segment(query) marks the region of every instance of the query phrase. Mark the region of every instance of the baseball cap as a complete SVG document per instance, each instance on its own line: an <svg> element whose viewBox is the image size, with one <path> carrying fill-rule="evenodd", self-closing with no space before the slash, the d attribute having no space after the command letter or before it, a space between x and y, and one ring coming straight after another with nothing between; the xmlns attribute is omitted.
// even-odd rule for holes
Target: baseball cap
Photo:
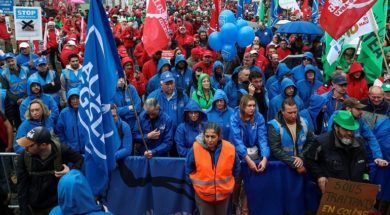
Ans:
<svg viewBox="0 0 390 215"><path fill-rule="evenodd" d="M335 76L332 80L333 83L341 85L343 84L347 84L347 82L346 78L342 75L339 75Z"/></svg>
<svg viewBox="0 0 390 215"><path fill-rule="evenodd" d="M343 101L343 106L346 107L361 109L367 106L361 103L360 102L360 101L355 98L350 97L350 98L345 99L344 103Z"/></svg>
<svg viewBox="0 0 390 215"><path fill-rule="evenodd" d="M208 56L212 57L213 55L213 53L211 51L207 50L205 52L204 50L203 56Z"/></svg>
<svg viewBox="0 0 390 215"><path fill-rule="evenodd" d="M386 92L390 92L390 83L384 83L382 86L383 91Z"/></svg>
<svg viewBox="0 0 390 215"><path fill-rule="evenodd" d="M351 112L345 110L342 110L338 111L334 118L334 122L336 123L343 128L347 130L353 131L358 129L359 127L359 123L356 121Z"/></svg>
<svg viewBox="0 0 390 215"><path fill-rule="evenodd" d="M44 143L48 143L51 142L51 136L50 131L46 128L42 126L38 126L40 127L36 127L29 131L26 136L17 140L17 142L20 146L25 147L31 146L34 143L40 144Z"/></svg>
<svg viewBox="0 0 390 215"><path fill-rule="evenodd" d="M27 42L23 42L19 44L19 48L27 48L31 46L27 43Z"/></svg>
<svg viewBox="0 0 390 215"><path fill-rule="evenodd" d="M173 74L171 72L167 71L167 72L162 73L160 78L160 82L161 81L164 83L171 81L175 81Z"/></svg>
<svg viewBox="0 0 390 215"><path fill-rule="evenodd" d="M76 42L74 40L70 40L65 44L68 45L76 46Z"/></svg>
<svg viewBox="0 0 390 215"><path fill-rule="evenodd" d="M35 63L37 66L44 64L47 64L47 61L45 57L41 57L37 59Z"/></svg>
<svg viewBox="0 0 390 215"><path fill-rule="evenodd" d="M258 51L254 50L252 50L251 49L250 54L258 54Z"/></svg>

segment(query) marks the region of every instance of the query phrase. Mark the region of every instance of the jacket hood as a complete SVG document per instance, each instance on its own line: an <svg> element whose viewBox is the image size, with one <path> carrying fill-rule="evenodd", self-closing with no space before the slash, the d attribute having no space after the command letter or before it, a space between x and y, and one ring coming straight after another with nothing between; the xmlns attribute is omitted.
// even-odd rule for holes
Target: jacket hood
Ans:
<svg viewBox="0 0 390 215"><path fill-rule="evenodd" d="M94 198L91 188L86 179L83 175L79 170L74 169L69 171L66 175L62 176L58 184L58 202L63 214L84 214L101 211L101 207L96 204Z"/></svg>
<svg viewBox="0 0 390 215"><path fill-rule="evenodd" d="M315 79L316 77L316 71L315 67L311 64L307 64L305 67L305 80L306 78L306 73L309 71L313 71L315 75Z"/></svg>
<svg viewBox="0 0 390 215"><path fill-rule="evenodd" d="M43 90L38 78L36 77L30 77L29 79L28 77L27 84L27 94L30 95L32 94L31 89L31 85L34 83L36 83L41 87L40 92L41 94Z"/></svg>
<svg viewBox="0 0 390 215"><path fill-rule="evenodd" d="M197 88L198 90L202 90L202 84L203 78L204 80L207 76L208 77L210 81L210 79L209 75L205 73L204 73L200 74L200 75L198 79ZM210 82L210 86L211 88L211 84Z"/></svg>
<svg viewBox="0 0 390 215"><path fill-rule="evenodd" d="M362 72L362 74L364 70L362 66L359 62L355 62L351 64L350 69L348 75L351 75L358 72Z"/></svg>
<svg viewBox="0 0 390 215"><path fill-rule="evenodd" d="M161 68L165 65L169 65L171 68L169 61L167 59L163 58L161 58L158 63L157 66L158 75L159 74L161 74Z"/></svg>
<svg viewBox="0 0 390 215"><path fill-rule="evenodd" d="M344 46L343 44L342 50L342 54L339 56L341 57L347 49L353 49L356 53L356 49L353 45L349 44L345 44Z"/></svg>
<svg viewBox="0 0 390 215"><path fill-rule="evenodd" d="M222 74L224 74L224 67L222 62L217 60L217 61L214 62L212 70L212 75L216 74L215 73L216 68L218 67L222 67Z"/></svg>
<svg viewBox="0 0 390 215"><path fill-rule="evenodd" d="M303 57L309 58L312 59L312 62L316 62L315 61L314 55L310 52L304 52Z"/></svg>
<svg viewBox="0 0 390 215"><path fill-rule="evenodd" d="M297 90L296 86L293 81L289 78L284 78L281 83L281 94L283 97L287 97L285 95L285 89L290 86L294 86L295 90L294 91L294 95L292 96L296 96L297 92Z"/></svg>
<svg viewBox="0 0 390 215"><path fill-rule="evenodd" d="M70 97L73 95L78 95L79 97L80 93L80 89L78 88L73 88L69 90L67 94L67 101L69 104Z"/></svg>
<svg viewBox="0 0 390 215"><path fill-rule="evenodd" d="M276 70L276 76L278 80L282 80L285 75L290 74L291 74L291 71L285 63L279 63Z"/></svg>
<svg viewBox="0 0 390 215"><path fill-rule="evenodd" d="M186 106L185 106L183 115L186 122L190 122L190 121L187 116L188 112L195 111L200 113L199 120L199 121L204 122L208 121L207 120L207 118L206 114L204 114L201 108L197 102L191 99L190 99Z"/></svg>
<svg viewBox="0 0 390 215"><path fill-rule="evenodd" d="M214 105L214 104L217 100L224 99L226 105L227 105L229 101L227 96L225 92L223 90L219 89L218 88L215 92L213 99L213 107Z"/></svg>
<svg viewBox="0 0 390 215"><path fill-rule="evenodd" d="M319 114L323 107L326 103L326 99L323 97L315 94L313 95L312 95L310 99L309 104L308 110L312 116L317 116Z"/></svg>
<svg viewBox="0 0 390 215"><path fill-rule="evenodd" d="M182 61L185 62L185 70L188 66L187 61L186 60L184 56L185 55L177 55L175 58L175 67L177 67L177 64Z"/></svg>

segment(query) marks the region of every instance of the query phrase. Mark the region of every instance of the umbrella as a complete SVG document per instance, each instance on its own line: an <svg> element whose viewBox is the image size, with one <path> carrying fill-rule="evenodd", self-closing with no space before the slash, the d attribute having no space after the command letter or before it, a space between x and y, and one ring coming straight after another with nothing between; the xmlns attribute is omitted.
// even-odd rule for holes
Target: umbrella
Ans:
<svg viewBox="0 0 390 215"><path fill-rule="evenodd" d="M278 28L287 23L292 22L289 20L280 20L273 26L278 29Z"/></svg>
<svg viewBox="0 0 390 215"><path fill-rule="evenodd" d="M314 35L322 35L324 32L319 26L313 23L304 21L292 21L281 26L276 32L283 33L305 34Z"/></svg>

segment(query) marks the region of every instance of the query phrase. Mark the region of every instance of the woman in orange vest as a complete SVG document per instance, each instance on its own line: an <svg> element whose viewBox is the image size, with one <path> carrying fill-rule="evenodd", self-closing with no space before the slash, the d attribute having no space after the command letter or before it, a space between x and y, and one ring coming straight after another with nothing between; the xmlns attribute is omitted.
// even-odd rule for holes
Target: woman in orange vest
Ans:
<svg viewBox="0 0 390 215"><path fill-rule="evenodd" d="M229 141L222 140L221 129L216 123L210 123L206 125L204 132L197 136L192 148L187 156L186 165L186 174L189 178L195 191L195 196L196 204L201 215L208 215L227 214L231 196L235 183L235 176L238 175L240 166L239 159L234 147Z"/></svg>

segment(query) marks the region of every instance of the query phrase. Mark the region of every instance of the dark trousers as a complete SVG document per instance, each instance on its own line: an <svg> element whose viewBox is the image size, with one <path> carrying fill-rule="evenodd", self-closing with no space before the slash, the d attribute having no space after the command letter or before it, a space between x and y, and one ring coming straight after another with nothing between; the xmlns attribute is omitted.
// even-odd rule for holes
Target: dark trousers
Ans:
<svg viewBox="0 0 390 215"><path fill-rule="evenodd" d="M200 215L227 215L230 201L230 197L225 199L225 200L213 202L209 202L202 200L196 193L195 195L195 199L197 207L199 211Z"/></svg>

